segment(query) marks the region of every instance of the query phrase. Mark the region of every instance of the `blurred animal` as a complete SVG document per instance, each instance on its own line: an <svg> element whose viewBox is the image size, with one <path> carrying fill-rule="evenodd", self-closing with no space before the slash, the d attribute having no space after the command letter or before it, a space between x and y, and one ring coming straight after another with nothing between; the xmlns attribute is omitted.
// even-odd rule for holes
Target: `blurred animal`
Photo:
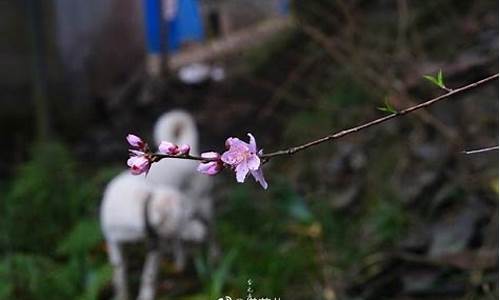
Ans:
<svg viewBox="0 0 500 300"><path fill-rule="evenodd" d="M144 266L138 299L143 300L154 299L155 285L160 257L160 245L167 245L173 253L175 264L178 269L184 269L186 257L184 243L189 242L201 242L208 239L210 252L215 253L216 249L213 233L212 198L210 197L211 183L209 178L196 172L196 162L192 161L172 159L166 159L154 164L146 177L132 175L127 171L114 178L106 188L101 206L101 226L108 246L109 258L114 268L114 282L117 299L122 300L128 299L126 268L126 262L123 252L123 243L148 240L149 247ZM198 136L195 124L191 116L185 112L176 110L162 115L157 122L154 129L154 137L157 144L164 140L179 144L190 144L192 154L197 154Z"/></svg>

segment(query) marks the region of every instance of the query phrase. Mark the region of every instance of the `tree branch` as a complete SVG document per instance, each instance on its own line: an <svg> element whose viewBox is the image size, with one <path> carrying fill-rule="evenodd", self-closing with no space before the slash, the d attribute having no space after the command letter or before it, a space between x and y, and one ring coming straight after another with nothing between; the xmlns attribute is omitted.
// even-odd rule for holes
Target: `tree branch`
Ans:
<svg viewBox="0 0 500 300"><path fill-rule="evenodd" d="M459 94L475 88L481 85L485 84L498 78L499 74L498 73L478 81L456 89L451 90L447 93L424 102L396 112L352 128L344 130L304 144L286 149L273 152L261 155L261 157L266 161L277 156L292 155L298 152L306 149L310 147L354 133L398 117L402 116L420 109L428 107L436 103L446 99L456 94Z"/></svg>
<svg viewBox="0 0 500 300"><path fill-rule="evenodd" d="M476 154L486 152L497 150L499 149L499 148L498 144L497 146L488 147L474 150L463 151L462 153L468 155L472 154Z"/></svg>
<svg viewBox="0 0 500 300"><path fill-rule="evenodd" d="M407 108L363 124L358 126L343 130L313 141L300 145L286 149L260 155L260 157L264 163L270 160L271 158L279 156L292 155L298 152L319 144L345 136L368 128L407 114L430 106L436 103L449 98L454 95L462 93L492 81L498 78L499 74L498 73L478 81L456 89L450 89L447 93L434 98L422 103ZM184 155L172 155L148 152L147 156L148 156L151 162L156 162L165 158L175 158L180 159L195 160L203 162L217 161L219 158L204 158L200 156L193 156L188 154ZM462 152L465 154L474 154L498 149L498 146Z"/></svg>

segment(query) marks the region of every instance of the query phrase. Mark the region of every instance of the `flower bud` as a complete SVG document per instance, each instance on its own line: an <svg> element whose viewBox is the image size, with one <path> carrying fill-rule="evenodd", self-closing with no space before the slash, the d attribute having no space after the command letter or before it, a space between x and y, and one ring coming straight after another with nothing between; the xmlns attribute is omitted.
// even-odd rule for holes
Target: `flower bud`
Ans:
<svg viewBox="0 0 500 300"><path fill-rule="evenodd" d="M172 143L164 141L162 141L159 146L158 148L161 153L169 155L176 155L179 153L179 149L178 146Z"/></svg>
<svg viewBox="0 0 500 300"><path fill-rule="evenodd" d="M151 164L149 160L146 157L142 156L133 156L128 159L127 164L130 168L133 175L139 175L143 173L147 173L149 171Z"/></svg>
<svg viewBox="0 0 500 300"><path fill-rule="evenodd" d="M215 152L211 151L213 152L205 152L201 154L201 157L204 158L212 160L219 160L221 156L220 155L219 153Z"/></svg>
<svg viewBox="0 0 500 300"><path fill-rule="evenodd" d="M184 155L185 155L189 154L190 150L190 146L186 144L183 144L179 146L179 154Z"/></svg>
<svg viewBox="0 0 500 300"><path fill-rule="evenodd" d="M218 174L223 168L221 161L209 161L211 162L201 163L199 164L197 168L197 171L203 174L212 176Z"/></svg>
<svg viewBox="0 0 500 300"><path fill-rule="evenodd" d="M139 137L133 134L128 134L126 138L129 144L133 147L142 149L145 145L144 141Z"/></svg>

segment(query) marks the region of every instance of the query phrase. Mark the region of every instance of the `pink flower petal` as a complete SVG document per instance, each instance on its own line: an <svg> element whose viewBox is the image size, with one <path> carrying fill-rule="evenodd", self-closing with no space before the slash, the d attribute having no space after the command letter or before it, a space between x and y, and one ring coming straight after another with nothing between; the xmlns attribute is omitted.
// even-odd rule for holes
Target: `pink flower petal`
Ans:
<svg viewBox="0 0 500 300"><path fill-rule="evenodd" d="M139 148L143 148L145 144L141 138L133 134L128 134L126 138L128 143L133 147Z"/></svg>
<svg viewBox="0 0 500 300"><path fill-rule="evenodd" d="M148 172L150 167L150 161L146 158L143 156L135 156L128 159L127 164L130 168L133 175L137 175Z"/></svg>
<svg viewBox="0 0 500 300"><path fill-rule="evenodd" d="M134 162L136 158L134 155L134 157L130 157L127 161L127 166L130 167L135 164L134 163Z"/></svg>
<svg viewBox="0 0 500 300"><path fill-rule="evenodd" d="M189 154L190 150L191 149L189 145L185 144L183 144L179 146L179 154L180 154L184 155Z"/></svg>
<svg viewBox="0 0 500 300"><path fill-rule="evenodd" d="M259 169L260 165L260 158L256 155L250 155L247 159L247 165L249 169L254 171Z"/></svg>
<svg viewBox="0 0 500 300"><path fill-rule="evenodd" d="M212 159L217 159L217 161L221 157L219 153L215 152L205 152L201 154L202 159L203 158Z"/></svg>
<svg viewBox="0 0 500 300"><path fill-rule="evenodd" d="M129 149L129 153L134 156L143 156L145 153L142 151L131 149Z"/></svg>
<svg viewBox="0 0 500 300"><path fill-rule="evenodd" d="M252 153L257 153L257 148L256 141L254 137L251 133L246 134L248 135L250 139L249 144L249 148Z"/></svg>
<svg viewBox="0 0 500 300"><path fill-rule="evenodd" d="M229 148L233 145L232 144L238 140L239 140L239 139L231 137L230 137L226 139L225 144L226 148L230 149Z"/></svg>
<svg viewBox="0 0 500 300"><path fill-rule="evenodd" d="M197 171L203 174L212 176L218 174L222 169L222 165L220 162L216 161L209 161L211 162L204 163L200 163L197 168Z"/></svg>
<svg viewBox="0 0 500 300"><path fill-rule="evenodd" d="M248 167L246 163L247 162L243 162L239 164L235 167L236 177L237 182L243 183L249 171Z"/></svg>
<svg viewBox="0 0 500 300"><path fill-rule="evenodd" d="M164 141L162 141L159 146L158 148L159 152L164 154L171 155L177 155L179 152L178 146L170 142Z"/></svg>
<svg viewBox="0 0 500 300"><path fill-rule="evenodd" d="M248 151L249 149L249 144L237 138L232 138L230 145L230 150L239 151Z"/></svg>
<svg viewBox="0 0 500 300"><path fill-rule="evenodd" d="M263 175L263 172L261 168L255 171L250 171L252 175L255 179L256 181L260 183L263 188L266 189L268 188L268 184L265 179Z"/></svg>
<svg viewBox="0 0 500 300"><path fill-rule="evenodd" d="M221 155L221 160L232 167L236 174L236 180L240 183L244 181L249 172L250 172L257 182L259 182L264 189L267 189L268 185L263 175L261 160L259 156L263 154L262 150L257 151L257 146L255 138L251 133L248 133L249 139L249 143L245 143L237 138L228 138L226 141L226 145L229 149Z"/></svg>
<svg viewBox="0 0 500 300"><path fill-rule="evenodd" d="M245 158L244 153L240 151L236 151L231 148L231 149L223 153L221 157L221 160L226 163L232 166L234 166L242 162Z"/></svg>

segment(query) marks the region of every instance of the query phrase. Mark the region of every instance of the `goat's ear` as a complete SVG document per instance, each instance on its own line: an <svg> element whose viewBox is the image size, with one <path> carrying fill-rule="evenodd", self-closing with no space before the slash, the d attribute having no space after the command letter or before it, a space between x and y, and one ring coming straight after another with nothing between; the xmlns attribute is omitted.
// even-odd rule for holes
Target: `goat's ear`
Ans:
<svg viewBox="0 0 500 300"><path fill-rule="evenodd" d="M160 116L154 127L154 137L156 142L159 143L164 140L179 144L187 144L191 146L191 150L193 153L197 152L198 134L195 122L192 116L187 112L179 110L174 110Z"/></svg>

